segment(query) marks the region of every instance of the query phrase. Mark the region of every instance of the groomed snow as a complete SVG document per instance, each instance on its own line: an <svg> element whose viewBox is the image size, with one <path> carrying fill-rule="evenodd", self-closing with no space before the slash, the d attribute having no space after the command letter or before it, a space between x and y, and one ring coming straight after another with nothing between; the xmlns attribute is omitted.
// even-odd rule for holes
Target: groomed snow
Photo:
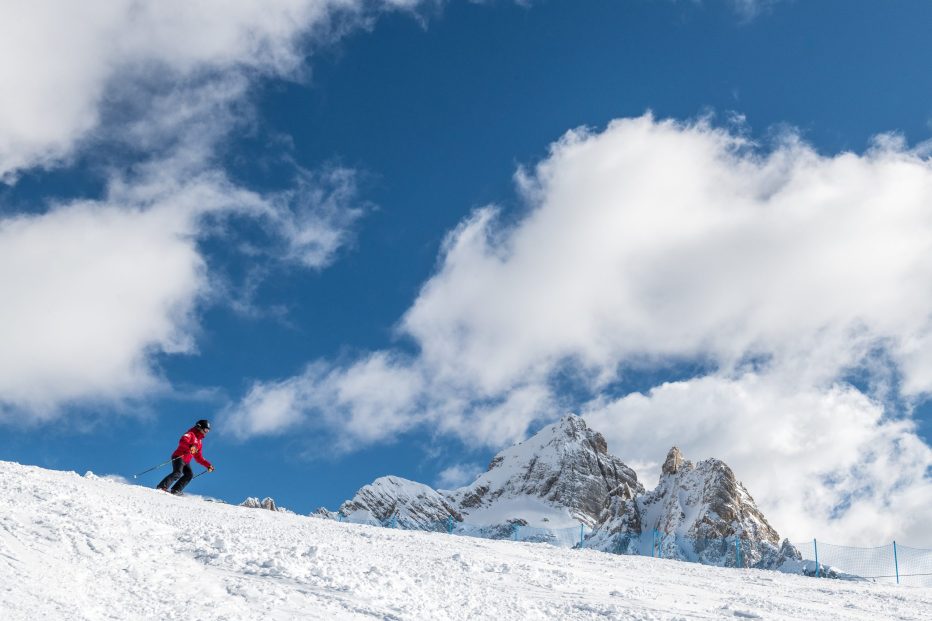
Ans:
<svg viewBox="0 0 932 621"><path fill-rule="evenodd" d="M493 619L497 621L539 619L928 619L932 606L932 589L814 579L755 570L733 570L665 560L554 548L547 545L484 540L433 533L390 530L210 502L196 497L177 498L149 489L94 477L0 462L0 617L3 621L47 619L195 620L318 619Z"/></svg>

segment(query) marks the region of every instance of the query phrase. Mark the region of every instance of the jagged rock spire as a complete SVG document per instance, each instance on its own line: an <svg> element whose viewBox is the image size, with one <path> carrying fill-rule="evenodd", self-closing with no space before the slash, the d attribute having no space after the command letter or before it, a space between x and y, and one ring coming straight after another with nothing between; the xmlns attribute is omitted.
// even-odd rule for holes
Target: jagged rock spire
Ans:
<svg viewBox="0 0 932 621"><path fill-rule="evenodd" d="M668 451L656 489L647 493L634 471L608 452L604 436L588 427L582 418L569 414L525 440L498 453L472 484L448 492L388 475L359 490L354 498L341 506L340 516L349 521L383 521L393 517L402 527L445 531L455 522L487 527L492 536L510 536L513 524L548 528L556 522L582 522L595 528L586 540L586 547L621 553L660 554L666 558L682 558L723 565L740 563L744 566L775 568L788 561L799 561L799 553L789 544L780 545L780 539L729 467L717 458L694 463L686 460L676 445ZM321 510L318 514L335 519L337 514Z"/></svg>
<svg viewBox="0 0 932 621"><path fill-rule="evenodd" d="M261 501L255 497L248 497L244 502L239 505L244 507L264 509L272 511L282 511L283 509L277 506L273 498L267 497Z"/></svg>
<svg viewBox="0 0 932 621"><path fill-rule="evenodd" d="M671 475L676 474L684 462L681 451L678 447L674 446L670 450L662 467L662 473L665 475Z"/></svg>
<svg viewBox="0 0 932 621"><path fill-rule="evenodd" d="M658 553L665 558L697 560L710 564L727 565L736 563L736 546L741 548L741 565L762 568L775 568L790 560L798 560L799 553L787 542L781 548L779 535L769 524L748 492L725 463L713 458L695 464L684 459L678 447L672 447L662 467L662 476L656 488L634 498L614 497L609 499L596 529L586 543L593 548L628 554Z"/></svg>

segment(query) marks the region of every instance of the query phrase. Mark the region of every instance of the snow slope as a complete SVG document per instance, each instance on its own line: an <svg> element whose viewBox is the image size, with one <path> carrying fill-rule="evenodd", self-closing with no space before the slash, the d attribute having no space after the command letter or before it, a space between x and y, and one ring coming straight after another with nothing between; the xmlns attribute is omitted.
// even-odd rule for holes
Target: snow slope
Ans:
<svg viewBox="0 0 932 621"><path fill-rule="evenodd" d="M932 589L814 579L757 570L734 570L659 559L555 548L546 545L475 539L430 532L400 531L209 502L195 497L176 498L153 490L109 480L0 462L0 620L9 621L42 619L223 620L284 619L692 619L928 619L932 606Z"/></svg>

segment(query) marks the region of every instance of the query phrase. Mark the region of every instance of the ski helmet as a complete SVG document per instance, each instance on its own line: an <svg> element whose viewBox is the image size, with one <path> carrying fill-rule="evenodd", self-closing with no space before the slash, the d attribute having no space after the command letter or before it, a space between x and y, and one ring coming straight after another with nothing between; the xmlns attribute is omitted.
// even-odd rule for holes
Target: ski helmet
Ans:
<svg viewBox="0 0 932 621"><path fill-rule="evenodd" d="M195 427L205 431L210 431L210 422L205 419L201 419L196 422Z"/></svg>

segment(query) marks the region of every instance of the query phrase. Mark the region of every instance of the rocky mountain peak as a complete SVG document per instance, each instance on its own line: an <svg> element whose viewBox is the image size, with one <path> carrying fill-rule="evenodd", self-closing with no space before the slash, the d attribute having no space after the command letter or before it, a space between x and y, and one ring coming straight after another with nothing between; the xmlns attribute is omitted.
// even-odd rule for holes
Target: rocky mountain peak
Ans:
<svg viewBox="0 0 932 621"><path fill-rule="evenodd" d="M663 557L702 561L713 564L735 564L735 548L741 548L742 564L765 568L777 566L792 557L793 547L785 542L781 548L779 534L772 528L729 466L719 459L707 459L695 465L685 459L677 447L673 447L669 452L662 468L663 475L655 489L631 499L610 497L596 530L591 537L593 547L623 553L649 553L655 545Z"/></svg>
<svg viewBox="0 0 932 621"><path fill-rule="evenodd" d="M512 523L552 528L575 527L581 522L594 527L608 495L630 498L644 491L634 471L608 452L605 437L587 426L583 419L574 415L568 415L542 429L526 440L501 451L491 461L487 470L471 484L451 491L435 490L425 485L393 476L382 477L363 487L335 513L322 509L317 512L321 517L366 522L394 519L407 526L435 530L439 524L446 528L449 520L481 526L510 525L503 532L507 534Z"/></svg>
<svg viewBox="0 0 932 621"><path fill-rule="evenodd" d="M670 449L670 450L662 467L662 475L672 475L677 473L684 464L685 461L679 448L675 446Z"/></svg>
<svg viewBox="0 0 932 621"><path fill-rule="evenodd" d="M384 476L361 488L352 499L343 503L339 510L339 514L353 521L370 522L383 522L393 517L402 522L408 527L432 530L440 528L450 516L458 521L462 520L461 514L447 497L426 485L395 476Z"/></svg>
<svg viewBox="0 0 932 621"><path fill-rule="evenodd" d="M494 512L499 517L508 513L503 507L509 500L516 501L513 517L520 518L517 499L532 499L553 507L561 507L569 511L566 517L593 525L596 521L606 497L614 490L629 490L632 494L643 490L634 471L607 451L607 443L601 434L590 429L580 416L568 415L542 429L526 440L502 451L493 458L487 471L469 486L449 493L461 508L476 519L483 519L493 505L506 513Z"/></svg>
<svg viewBox="0 0 932 621"><path fill-rule="evenodd" d="M239 506L250 508L254 508L280 512L290 512L286 509L277 505L273 498L267 497L260 501L258 497L247 497Z"/></svg>
<svg viewBox="0 0 932 621"><path fill-rule="evenodd" d="M657 488L647 493L633 470L608 452L604 436L588 427L582 418L570 414L543 428L528 439L499 452L472 484L450 491L437 491L426 485L393 476L382 477L360 489L353 499L342 504L339 514L320 509L319 516L356 522L390 521L403 527L428 530L477 529L492 537L509 537L515 524L554 530L577 526L581 521L594 529L584 545L617 553L649 554L658 549L663 557L696 560L722 565L735 564L739 548L742 566L775 567L800 556L786 541L781 547L779 537L726 463L712 458L695 464L685 459L678 446L669 449Z"/></svg>
<svg viewBox="0 0 932 621"><path fill-rule="evenodd" d="M607 454L607 444L604 438L600 433L590 429L582 418L576 415L569 414L565 416L552 426L555 434L563 434L567 442L577 443L584 442L590 445L594 452L603 454Z"/></svg>

